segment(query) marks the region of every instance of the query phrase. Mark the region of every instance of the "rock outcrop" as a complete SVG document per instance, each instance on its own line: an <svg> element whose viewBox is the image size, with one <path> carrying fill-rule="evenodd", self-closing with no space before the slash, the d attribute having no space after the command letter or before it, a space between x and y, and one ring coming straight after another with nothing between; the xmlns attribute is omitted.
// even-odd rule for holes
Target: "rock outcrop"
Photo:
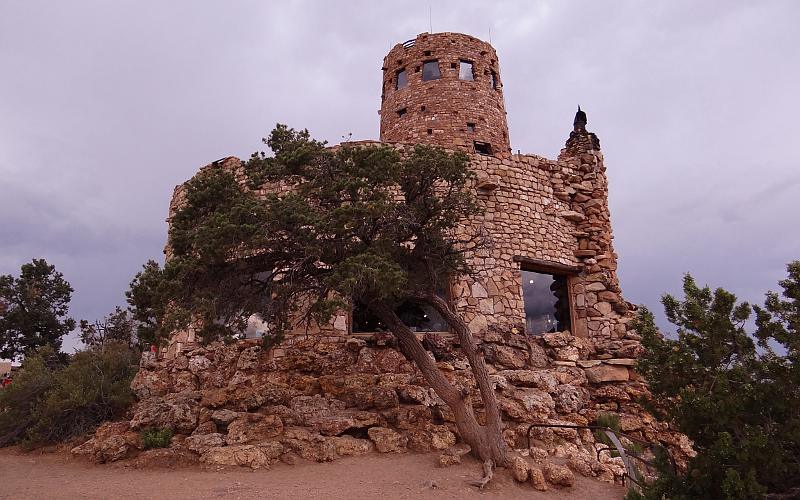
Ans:
<svg viewBox="0 0 800 500"><path fill-rule="evenodd" d="M194 454L202 464L267 468L279 460L289 463L306 460L323 462L372 452L387 453L442 451L440 466L458 463L465 452L449 409L426 384L423 378L401 352L374 337L337 343L304 340L280 357L249 342L192 347L171 359L156 360L147 352L132 385L140 400L133 409L131 421L104 424L93 438L72 451L101 463L136 456L142 448L137 432L149 427L170 428L176 433L170 448L179 454ZM593 433L574 429L533 427L527 440L530 424L553 423L586 425L595 421L600 412L618 415L622 429L648 441L668 443L679 460L691 451L685 438L657 422L633 401L647 390L625 359L588 360L592 353L583 340L561 332L540 337L486 335L480 348L493 362L488 365L506 426L504 436L509 445L528 458L515 460L513 471L519 481L529 481L538 489L546 488L545 480L555 486L569 486L572 472L609 481L622 477L624 466L605 451L598 454ZM478 419L483 418L478 392L467 363L450 337L438 338L431 354L447 377L472 395ZM540 352L544 356L532 361L530 352ZM579 353L574 361L561 360L575 352ZM567 466L549 464L554 456Z"/></svg>

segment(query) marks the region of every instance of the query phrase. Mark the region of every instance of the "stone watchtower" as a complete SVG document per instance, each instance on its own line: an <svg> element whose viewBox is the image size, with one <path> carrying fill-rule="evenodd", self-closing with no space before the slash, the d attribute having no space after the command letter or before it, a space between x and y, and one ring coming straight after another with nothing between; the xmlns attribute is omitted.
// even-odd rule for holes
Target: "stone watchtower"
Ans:
<svg viewBox="0 0 800 500"><path fill-rule="evenodd" d="M568 140L556 160L534 154L511 154L498 57L492 46L469 35L454 33L422 33L412 40L394 46L384 59L379 141L403 150L405 145L428 144L466 153L476 177L473 189L485 210L465 221L460 230L471 235L479 235L483 245L463 252L473 273L455 278L443 293L477 336L489 340L498 333L518 333L533 337L560 332L579 338L579 345L555 361L562 366L584 365L620 380L628 379L628 367L641 349L636 333L627 327L633 316L632 306L624 300L618 278L608 202L606 170L598 138L587 130L587 114L578 108ZM328 339L341 341L351 335L374 333L379 326L356 305L352 310L342 310L330 324L316 326ZM413 304L398 312L409 327L420 333L448 334L448 327L433 309ZM195 340L191 331L174 336L175 353ZM213 164L236 172L242 163L237 158L227 158ZM171 215L182 203L184 187L178 186L170 208ZM264 331L268 326L256 324L246 334ZM292 339L285 340L284 347L290 347ZM298 326L298 334L308 331Z"/></svg>
<svg viewBox="0 0 800 500"><path fill-rule="evenodd" d="M412 40L394 46L384 59L380 131L380 141L391 143L421 143L506 158L510 153L508 130L498 60L495 50L487 43L467 35L455 33L422 33Z"/></svg>

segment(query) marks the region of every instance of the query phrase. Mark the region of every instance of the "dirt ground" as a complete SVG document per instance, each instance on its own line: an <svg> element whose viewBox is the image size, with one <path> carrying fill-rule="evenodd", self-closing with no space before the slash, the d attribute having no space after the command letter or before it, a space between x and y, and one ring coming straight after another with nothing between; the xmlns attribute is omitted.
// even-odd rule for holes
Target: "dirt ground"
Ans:
<svg viewBox="0 0 800 500"><path fill-rule="evenodd" d="M74 460L65 453L23 453L14 448L0 449L0 499L147 499L154 498L177 499L344 499L348 500L431 499L499 499L618 500L624 496L625 488L577 476L574 488L539 493L527 485L517 485L503 470L482 493L465 483L480 476L480 464L470 458L461 465L442 469L435 466L436 454L372 455L342 459L331 463L288 466L280 463L270 470L203 470L198 467L171 469L135 469L124 464L96 465Z"/></svg>

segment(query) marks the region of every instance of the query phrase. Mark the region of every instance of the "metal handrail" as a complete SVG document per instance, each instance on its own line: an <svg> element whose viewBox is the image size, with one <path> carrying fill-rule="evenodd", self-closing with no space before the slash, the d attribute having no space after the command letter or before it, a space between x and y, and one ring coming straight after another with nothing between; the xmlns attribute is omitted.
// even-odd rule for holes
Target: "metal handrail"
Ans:
<svg viewBox="0 0 800 500"><path fill-rule="evenodd" d="M545 424L535 423L529 425L526 435L528 449L530 449L531 435L532 428L562 428L596 430L606 433L615 445L625 465L626 470L623 474L623 485L627 478L640 489L643 484L637 477L638 471L628 459L630 457L651 467L655 466L654 462L640 456L638 452L626 449L618 439L614 439L614 437L620 436L634 443L640 444L652 448L660 448L665 450L674 473L677 469L675 461L669 449L662 445L643 440L626 434L606 426L566 424ZM601 451L613 451L613 448L603 442L606 447L596 448L596 454L599 462Z"/></svg>

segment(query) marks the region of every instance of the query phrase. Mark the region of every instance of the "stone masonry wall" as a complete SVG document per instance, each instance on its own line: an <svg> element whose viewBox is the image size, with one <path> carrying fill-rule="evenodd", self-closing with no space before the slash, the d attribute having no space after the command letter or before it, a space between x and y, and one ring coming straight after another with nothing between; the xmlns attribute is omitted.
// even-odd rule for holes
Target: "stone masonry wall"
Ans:
<svg viewBox="0 0 800 500"><path fill-rule="evenodd" d="M456 463L467 449L459 441L451 410L426 384L420 372L407 360L390 335L378 334L333 345L314 337L300 341L281 358L251 342L190 347L175 357L157 359L153 353L145 353L132 387L139 400L127 420L103 425L92 438L72 451L102 463L133 457L139 463L198 462L215 466L268 467L276 462L323 461L373 452L390 453L441 451L441 465ZM609 481L620 480L624 471L621 459L610 456L587 430L534 428L528 442L528 429L533 423L586 425L595 422L599 413L617 413L623 433L668 446L680 464L691 454L687 439L657 422L639 407L635 400L648 391L644 383L632 380L625 360L590 361L590 342L563 331L534 338L516 334L488 334L480 343L503 416L505 441L525 458L528 469L543 469L545 478L558 485L567 485L554 477L571 477L572 472L550 461L565 462L573 472ZM467 361L453 339L427 333L421 341L444 375L463 392L474 407L479 421L484 419L478 391ZM149 428L172 428L176 434L167 450L144 451L139 432ZM567 366L555 360L573 357L577 362Z"/></svg>
<svg viewBox="0 0 800 500"><path fill-rule="evenodd" d="M524 332L525 313L522 297L521 267L568 274L572 319L571 331L577 336L592 339L597 357L636 357L640 350L637 334L628 331L627 326L632 317L632 307L622 297L616 273L616 255L613 250L610 217L607 201L608 187L602 153L592 149L588 131L571 134L572 144L584 144L563 150L557 161L533 155L511 155L508 159L470 153L471 167L476 173L475 194L486 210L463 225L462 231L481 234L485 244L466 255L475 273L452 284L451 294L455 307L463 316L476 336L484 335L488 328ZM305 325L297 325L297 334L318 333L333 341L342 341L349 331L349 311L343 311L326 324L307 330ZM245 179L240 160L230 157L202 168L225 168L233 171L244 187ZM169 348L171 356L195 340L192 332L178 332ZM170 217L183 201L183 186L178 186L170 206ZM258 194L291 189L286 186L264 185ZM350 144L359 147L370 147L381 143L366 141ZM402 153L410 146L394 144Z"/></svg>
<svg viewBox="0 0 800 500"><path fill-rule="evenodd" d="M423 34L404 44L397 44L384 59L380 130L380 139L385 142L421 143L472 152L474 140L490 144L492 155L506 157L510 154L508 130L497 56L492 46L471 36L455 33ZM423 82L423 62L438 60L441 78ZM459 80L459 67L462 59L473 63L474 81ZM409 84L403 88L397 88L397 73L404 68ZM467 123L474 124L474 131L468 128ZM492 85L492 72L495 76L495 86Z"/></svg>

